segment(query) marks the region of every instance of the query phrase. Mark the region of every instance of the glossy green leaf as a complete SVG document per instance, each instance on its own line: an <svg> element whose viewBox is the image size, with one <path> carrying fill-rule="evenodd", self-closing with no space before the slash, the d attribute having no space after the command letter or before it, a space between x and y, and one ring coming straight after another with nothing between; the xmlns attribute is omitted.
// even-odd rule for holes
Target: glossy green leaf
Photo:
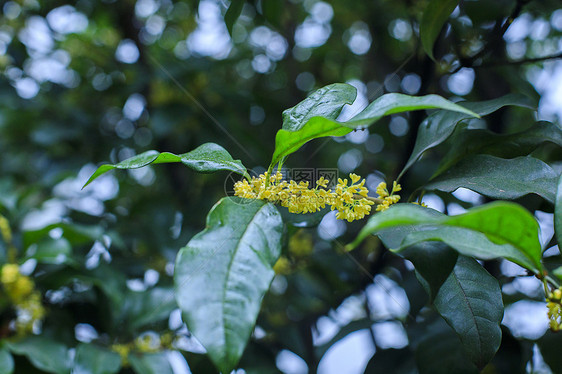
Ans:
<svg viewBox="0 0 562 374"><path fill-rule="evenodd" d="M447 171L425 186L425 190L438 190L446 192L452 192L459 188L463 187L495 199L515 199L530 193L536 194L553 203L555 199L557 181L558 175L550 166L540 160L529 156L510 159L503 159L488 155L476 155L466 159L453 168Z"/></svg>
<svg viewBox="0 0 562 374"><path fill-rule="evenodd" d="M10 342L7 345L11 352L17 355L23 355L27 357L33 366L48 373L53 373L57 374L70 372L71 363L69 357L68 350L66 346L46 337L31 336L16 342Z"/></svg>
<svg viewBox="0 0 562 374"><path fill-rule="evenodd" d="M73 370L72 371L73 374L113 374L118 372L121 368L121 357L117 353L93 344L79 344L76 348Z"/></svg>
<svg viewBox="0 0 562 374"><path fill-rule="evenodd" d="M14 361L12 355L5 349L0 349L0 374L12 374L14 371Z"/></svg>
<svg viewBox="0 0 562 374"><path fill-rule="evenodd" d="M440 32L451 13L452 13L458 4L459 0L431 0L424 10L420 25L420 37L422 45L427 55L432 59L434 59L433 52L433 46Z"/></svg>
<svg viewBox="0 0 562 374"><path fill-rule="evenodd" d="M554 216L554 226L556 238L558 243L562 246L562 174L559 179L558 178L556 197Z"/></svg>
<svg viewBox="0 0 562 374"><path fill-rule="evenodd" d="M164 351L160 353L146 354L130 354L128 358L132 368L136 374L173 374L174 372Z"/></svg>
<svg viewBox="0 0 562 374"><path fill-rule="evenodd" d="M426 241L442 241L462 254L483 259L505 258L532 270L541 270L541 248L539 240L539 229L537 221L529 212L517 204L506 202L495 202L474 208L461 215L449 217L431 209L421 207L414 204L398 204L383 212L375 214L362 229L355 240L345 248L350 250L358 246L368 235L377 233L386 228L413 225L417 226L418 231L414 230L404 238L398 247L392 249L399 252L410 246Z"/></svg>
<svg viewBox="0 0 562 374"><path fill-rule="evenodd" d="M282 218L274 206L260 201L246 201L236 198L223 198L212 209L207 218L206 229L193 237L177 256L174 279L176 288L176 299L188 328L207 350L209 357L221 371L227 373L236 367L254 327L263 296L268 289L274 275L272 267L280 255L281 245Z"/></svg>
<svg viewBox="0 0 562 374"><path fill-rule="evenodd" d="M283 119L283 124L282 128L287 131L299 131L312 117L322 117L335 120L341 112L346 103L350 105L355 101L357 93L356 88L351 85L343 83L337 83L325 86L317 90L305 99L293 107L284 111L282 115Z"/></svg>
<svg viewBox="0 0 562 374"><path fill-rule="evenodd" d="M85 187L97 178L107 172L114 169L131 169L140 168L152 164L169 163L180 162L192 169L199 172L208 173L223 170L231 171L243 175L247 175L246 169L242 164L240 160L234 160L230 154L222 147L214 143L205 143L194 150L180 155L176 155L168 152L161 153L157 151L151 150L125 160L116 164L109 164L101 165L88 180L83 187Z"/></svg>
<svg viewBox="0 0 562 374"><path fill-rule="evenodd" d="M298 121L287 127L296 130L291 132L284 128L276 132L275 149L270 166L272 167L285 157L296 151L306 143L311 140L318 138L330 136L343 136L355 129L368 127L383 117L388 115L410 111L426 109L443 109L460 112L469 117L478 117L477 114L463 107L453 103L437 95L429 95L417 97L394 93L390 93L382 96L370 104L361 112L346 122L339 122L332 118L318 117L311 117L304 123ZM300 117L307 118L302 113Z"/></svg>
<svg viewBox="0 0 562 374"><path fill-rule="evenodd" d="M457 124L472 117L461 112L439 111L432 114L423 121L420 125L413 151L403 169L399 174L399 178L419 159L424 152L444 142L453 132ZM528 100L525 96L513 94L509 94L497 99L480 102L464 102L459 104L481 116L489 114L505 106L512 105L532 108Z"/></svg>
<svg viewBox="0 0 562 374"><path fill-rule="evenodd" d="M487 154L504 158L511 158L528 155L538 147L546 143L551 143L562 146L562 129L550 122L537 122L528 129L523 131L512 134L498 134L488 130L480 129L470 129L462 125L457 126L455 131L448 140L450 148L446 155L441 160L439 166L431 178L433 178L442 173L470 155L479 154Z"/></svg>
<svg viewBox="0 0 562 374"><path fill-rule="evenodd" d="M235 23L239 17L243 9L244 3L245 5L245 0L232 0L224 16L224 20L228 31L231 36L232 34L232 30Z"/></svg>
<svg viewBox="0 0 562 374"><path fill-rule="evenodd" d="M501 291L497 280L493 277L474 259L466 256L459 256L457 262L449 276L439 290L434 300L433 304L438 312L457 333L471 361L481 369L493 358L501 343L501 333L500 324L503 317L503 305Z"/></svg>

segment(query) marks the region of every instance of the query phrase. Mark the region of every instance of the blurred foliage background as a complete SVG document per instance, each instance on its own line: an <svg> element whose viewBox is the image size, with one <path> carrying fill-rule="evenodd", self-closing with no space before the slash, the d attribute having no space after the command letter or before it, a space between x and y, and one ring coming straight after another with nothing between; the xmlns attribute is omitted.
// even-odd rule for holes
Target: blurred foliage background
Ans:
<svg viewBox="0 0 562 374"><path fill-rule="evenodd" d="M275 133L281 126L281 112L304 99L309 92L332 82L347 82L358 88L358 100L344 111L341 118L349 118L385 92L401 92L413 95L435 93L454 100L486 101L512 92L526 94L538 108L538 112L520 108L503 109L471 124L504 134L525 129L538 119L559 123L562 115L562 65L559 60L562 43L562 10L557 0L462 1L442 31L435 47L435 62L421 50L418 25L428 1L373 1L259 0L246 2L229 33L223 18L230 3L218 1L124 0L80 0L76 2L22 0L3 2L0 9L0 214L6 218L13 235L0 241L0 261L19 263L21 273L33 279L46 315L33 323L23 341L13 325L18 313L4 294L0 307L0 339L14 354L15 372L107 372L93 368L91 362L106 362L108 372L211 373L216 371L181 321L173 296L172 277L176 252L205 225L205 216L214 203L232 189L232 178L225 174L199 175L179 165L165 165L109 174L81 191L82 185L100 162L117 162L150 149L183 154L208 141L218 143L256 172L265 170L273 153ZM385 252L375 238L352 256L342 254L338 242L349 242L361 223L346 224L329 213L316 228L289 225L284 262L265 299L255 332L240 365L241 373L344 373L415 372L413 349L445 326L424 306L427 300L407 261ZM337 168L342 176L354 171L367 179L367 185L373 192L380 180L394 178L409 157L424 111L386 118L369 130L353 132L344 138L309 143L285 164L293 168ZM486 371L492 373L536 372L548 369L539 351L547 323L544 305L536 279L516 278L521 269L503 262L490 262L486 268L502 281L506 310L503 347ZM413 168L402 181L405 198L428 178L447 149L445 144ZM454 195L428 195L424 201L443 212L455 213L482 201L482 197L462 191ZM539 198L529 197L520 200L540 218L553 213ZM545 146L534 155L561 167L560 154ZM562 365L555 350L548 358L541 352L555 373ZM121 369L109 369L123 351L132 353ZM430 364L444 359L425 351L423 356Z"/></svg>

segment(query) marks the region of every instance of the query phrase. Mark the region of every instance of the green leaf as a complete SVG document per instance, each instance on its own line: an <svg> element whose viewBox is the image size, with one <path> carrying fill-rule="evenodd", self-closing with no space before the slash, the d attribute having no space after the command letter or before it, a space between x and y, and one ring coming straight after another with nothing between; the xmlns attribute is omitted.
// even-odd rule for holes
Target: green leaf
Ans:
<svg viewBox="0 0 562 374"><path fill-rule="evenodd" d="M236 367L254 327L262 299L274 276L273 265L280 255L283 224L280 215L274 206L258 200L252 201L235 198L222 198L212 209L207 218L206 229L193 237L186 246L179 251L176 262L174 279L176 288L176 299L188 327L207 350L209 357L221 371L227 373Z"/></svg>
<svg viewBox="0 0 562 374"><path fill-rule="evenodd" d="M46 372L58 374L63 373L68 373L70 370L70 362L68 354L68 350L66 346L50 339L44 337L32 336L19 341L7 343L7 347L16 355L25 355L31 363L35 367Z"/></svg>
<svg viewBox="0 0 562 374"><path fill-rule="evenodd" d="M456 264L446 281L442 285L434 300L433 304L438 312L457 333L465 349L470 360L481 369L493 358L501 343L501 333L500 324L503 317L503 305L501 291L497 280L493 277L474 259L466 256L459 256Z"/></svg>
<svg viewBox="0 0 562 374"><path fill-rule="evenodd" d="M172 287L156 287L142 292L130 291L125 295L125 299L123 307L127 322L133 329L138 329L142 327L168 318L170 314L177 306L174 297L174 293Z"/></svg>
<svg viewBox="0 0 562 374"><path fill-rule="evenodd" d="M434 60L433 49L434 44L440 32L451 13L452 13L458 4L458 0L431 0L424 11L422 17L420 24L420 37L422 45L427 55Z"/></svg>
<svg viewBox="0 0 562 374"><path fill-rule="evenodd" d="M234 160L230 154L222 147L214 143L205 143L194 150L180 155L176 155L168 152L161 153L154 150L150 150L116 164L109 164L101 165L88 180L83 187L85 187L97 178L107 172L114 169L133 169L143 167L153 163L155 164L180 162L192 169L199 172L208 173L223 170L231 171L246 176L248 171L242 164L240 160Z"/></svg>
<svg viewBox="0 0 562 374"><path fill-rule="evenodd" d="M5 349L0 349L0 374L9 374L13 373L14 369L14 361L12 355Z"/></svg>
<svg viewBox="0 0 562 374"><path fill-rule="evenodd" d="M38 242L29 246L26 252L25 260L32 258L36 259L39 263L52 264L60 264L70 262L70 256L72 252L72 248L69 242L64 238L55 239L47 237Z"/></svg>
<svg viewBox="0 0 562 374"><path fill-rule="evenodd" d="M62 236L74 245L81 245L91 243L102 237L104 230L98 226L90 226L73 223L56 223L44 227L38 230L28 231L23 232L24 246L26 248L44 238L54 229L58 229L62 230Z"/></svg>
<svg viewBox="0 0 562 374"><path fill-rule="evenodd" d="M554 373L562 373L562 355L560 355L560 348L562 345L562 336L560 333L556 333L549 331L547 331L544 336L543 336L536 342L540 349L543 359L547 363Z"/></svg>
<svg viewBox="0 0 562 374"><path fill-rule="evenodd" d="M146 354L130 354L128 358L131 365L136 374L173 374L174 372L165 353L163 351L162 353Z"/></svg>
<svg viewBox="0 0 562 374"><path fill-rule="evenodd" d="M413 263L416 271L416 276L428 294L431 300L435 298L444 282L448 279L452 270L457 262L458 253L445 244L438 242L424 242L404 249L399 254L409 260Z"/></svg>
<svg viewBox="0 0 562 374"><path fill-rule="evenodd" d="M305 99L295 106L284 111L282 115L283 119L283 124L282 128L287 131L298 131L313 117L319 116L330 119L336 119L346 104L350 105L355 101L357 93L356 88L352 85L341 83L330 84L317 90Z"/></svg>
<svg viewBox="0 0 562 374"><path fill-rule="evenodd" d="M549 142L562 146L562 129L550 122L538 122L526 130L512 134L498 134L488 130L480 129L468 129L464 124L459 125L449 139L450 147L448 153L442 158L439 166L431 178L433 178L469 156L475 154L487 154L505 158L511 158L528 155L541 145Z"/></svg>
<svg viewBox="0 0 562 374"><path fill-rule="evenodd" d="M244 3L245 5L245 0L232 0L225 14L224 18L227 29L229 34L232 35L232 30L234 25L236 21L239 17L243 9Z"/></svg>
<svg viewBox="0 0 562 374"><path fill-rule="evenodd" d="M415 356L418 369L420 374L478 374L477 368L467 359L467 355L457 336L451 331L446 331L432 334L418 345Z"/></svg>
<svg viewBox="0 0 562 374"><path fill-rule="evenodd" d="M398 247L392 250L399 252L410 246L426 241L442 241L463 255L472 256L483 259L505 258L531 270L539 270L543 268L540 262L542 252L539 240L539 226L534 217L520 205L508 202L495 202L474 208L461 215L449 217L433 210L413 204L396 204L386 211L373 215L362 229L355 240L346 247L349 251L358 246L368 235L377 233L386 228L413 225L417 226L418 231L414 230L404 238Z"/></svg>
<svg viewBox="0 0 562 374"><path fill-rule="evenodd" d="M554 226L556 238L558 243L562 246L562 174L558 180L557 187L556 198L554 216Z"/></svg>
<svg viewBox="0 0 562 374"><path fill-rule="evenodd" d="M73 374L111 374L119 372L121 368L121 359L119 354L104 348L91 344L79 344L76 349L76 353L74 361Z"/></svg>
<svg viewBox="0 0 562 374"><path fill-rule="evenodd" d="M368 363L365 369L365 374L386 374L390 373L397 374L409 374L415 372L415 365L413 361L413 352L408 348L403 348L401 349L377 349L375 354Z"/></svg>
<svg viewBox="0 0 562 374"><path fill-rule="evenodd" d="M382 96L370 104L361 112L346 122L339 122L332 118L318 117L319 116L309 118L301 113L299 118L306 118L307 122L295 121L286 127L296 131L290 131L284 128L276 133L275 149L270 166L271 168L281 160L297 150L309 141L317 138L331 136L343 136L355 129L367 127L378 121L382 117L393 114L416 110L429 109L444 109L463 113L469 117L478 117L478 115L467 109L451 102L437 95L429 95L417 97L394 93L390 93Z"/></svg>
<svg viewBox="0 0 562 374"><path fill-rule="evenodd" d="M398 179L419 159L424 152L444 142L453 132L458 123L471 117L463 113L447 111L439 111L432 114L423 121L420 125L414 148L411 155L403 169L400 173ZM496 99L480 102L464 102L459 104L463 107L475 112L481 116L489 114L507 105L512 105L526 107L530 108L529 99L522 95L510 94Z"/></svg>
<svg viewBox="0 0 562 374"><path fill-rule="evenodd" d="M465 160L435 179L423 188L427 190L438 190L446 192L451 192L461 187L469 189L495 199L515 199L530 193L535 193L553 204L555 197L558 174L548 164L529 156L510 159L504 159L486 155L476 155Z"/></svg>

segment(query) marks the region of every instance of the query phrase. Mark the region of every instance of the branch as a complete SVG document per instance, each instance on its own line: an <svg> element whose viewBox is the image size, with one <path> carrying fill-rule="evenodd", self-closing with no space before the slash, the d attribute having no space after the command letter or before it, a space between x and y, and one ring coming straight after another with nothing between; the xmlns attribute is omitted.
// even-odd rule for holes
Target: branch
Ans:
<svg viewBox="0 0 562 374"><path fill-rule="evenodd" d="M453 74L465 67L472 68L477 60L484 57L495 50L499 45L504 35L509 27L520 14L524 5L525 5L532 0L518 0L513 10L503 23L499 20L497 22L489 36L487 44L477 53L471 57L465 58L459 56L458 58L460 65L448 74Z"/></svg>
<svg viewBox="0 0 562 374"><path fill-rule="evenodd" d="M557 54L540 57L532 58L528 58L515 61L493 61L489 63L484 63L480 65L474 66L472 67L476 68L486 68L499 66L512 65L520 65L530 63L540 62L549 60L562 58L562 52Z"/></svg>

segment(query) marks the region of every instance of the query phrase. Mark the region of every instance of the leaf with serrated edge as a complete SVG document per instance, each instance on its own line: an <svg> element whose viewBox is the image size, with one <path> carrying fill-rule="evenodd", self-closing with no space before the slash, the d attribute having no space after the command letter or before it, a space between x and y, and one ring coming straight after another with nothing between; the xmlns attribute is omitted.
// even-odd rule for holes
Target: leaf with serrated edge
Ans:
<svg viewBox="0 0 562 374"><path fill-rule="evenodd" d="M174 278L176 289L176 299L189 329L206 349L209 356L216 366L224 373L228 373L236 367L254 327L262 299L274 276L273 265L280 255L281 247L282 218L273 205L259 200L251 201L235 198L223 198L212 209L208 215L206 229L193 237L186 246L179 251L176 262Z"/></svg>

